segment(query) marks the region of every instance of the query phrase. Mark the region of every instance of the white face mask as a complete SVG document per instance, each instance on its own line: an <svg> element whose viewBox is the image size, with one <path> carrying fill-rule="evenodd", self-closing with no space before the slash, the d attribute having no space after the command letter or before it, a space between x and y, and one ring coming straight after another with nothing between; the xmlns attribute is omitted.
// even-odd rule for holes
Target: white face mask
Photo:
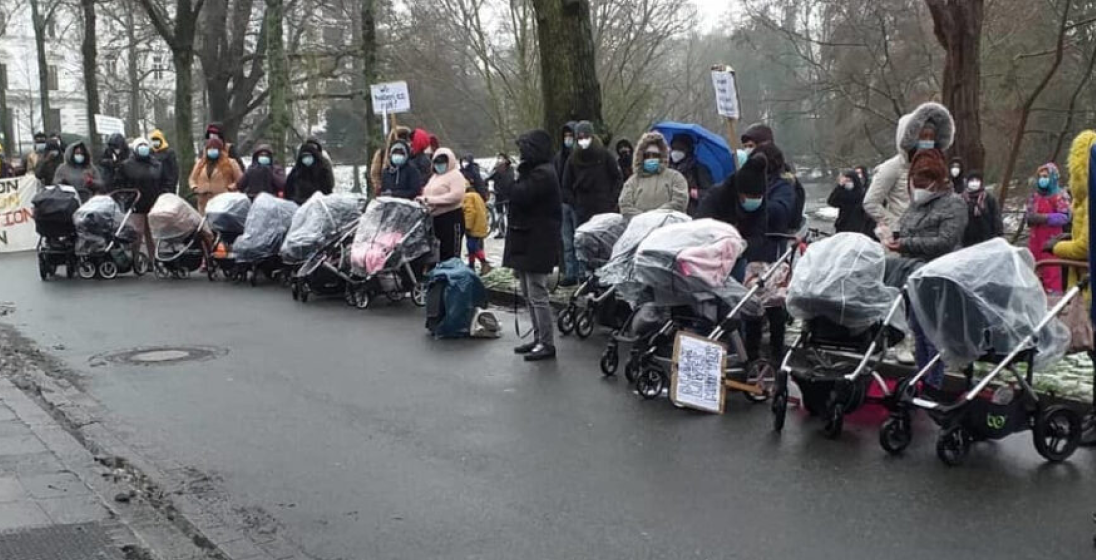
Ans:
<svg viewBox="0 0 1096 560"><path fill-rule="evenodd" d="M673 150L670 155L670 159L675 163L678 163L683 160L686 156L685 152L680 150Z"/></svg>
<svg viewBox="0 0 1096 560"><path fill-rule="evenodd" d="M916 204L921 204L928 200L931 196L932 198L933 192L927 189L916 189L916 188L912 190L911 199Z"/></svg>
<svg viewBox="0 0 1096 560"><path fill-rule="evenodd" d="M588 149L592 143L592 139L588 138L583 138L585 139L579 139L577 143L581 149Z"/></svg>
<svg viewBox="0 0 1096 560"><path fill-rule="evenodd" d="M972 180L967 182L967 190L973 192L981 190L983 185L981 181L976 180Z"/></svg>
<svg viewBox="0 0 1096 560"><path fill-rule="evenodd" d="M954 178L958 178L961 173L961 169L958 167L952 167L950 171L952 177Z"/></svg>

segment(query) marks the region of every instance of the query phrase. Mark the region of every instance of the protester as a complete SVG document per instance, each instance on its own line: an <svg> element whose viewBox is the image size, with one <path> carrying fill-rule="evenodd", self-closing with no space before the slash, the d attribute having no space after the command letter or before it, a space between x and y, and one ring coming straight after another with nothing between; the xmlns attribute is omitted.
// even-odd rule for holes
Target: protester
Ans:
<svg viewBox="0 0 1096 560"><path fill-rule="evenodd" d="M424 188L419 200L426 204L433 218L434 233L440 244L440 260L444 261L461 255L461 238L463 234L463 203L466 181L459 168L459 163L454 153L449 148L440 148L435 154L433 160L433 174Z"/></svg>
<svg viewBox="0 0 1096 560"><path fill-rule="evenodd" d="M214 138L207 141L204 154L197 160L189 178L190 189L196 194L197 207L200 214L204 215L206 205L210 199L218 194L237 190L237 183L242 179L242 173L237 163L224 153L224 143L220 139Z"/></svg>
<svg viewBox="0 0 1096 560"><path fill-rule="evenodd" d="M267 144L259 144L253 152L251 164L244 173L237 185L237 190L246 194L252 199L264 192L279 197L284 196L286 181L284 168L274 160L272 147Z"/></svg>
<svg viewBox="0 0 1096 560"><path fill-rule="evenodd" d="M983 176L980 171L975 170L967 173L963 196L968 208L968 222L963 236L962 247L968 247L1004 235L1003 221L999 204L994 195L985 189Z"/></svg>
<svg viewBox="0 0 1096 560"><path fill-rule="evenodd" d="M573 197L574 223L575 229L595 215L617 211L622 183L619 167L615 157L606 149L595 135L592 122L582 121L575 126L576 145L564 168L560 189ZM574 230L564 237L564 249L567 253L567 271L562 285L573 285L586 275L574 254Z"/></svg>
<svg viewBox="0 0 1096 560"><path fill-rule="evenodd" d="M480 274L485 275L490 273L492 269L486 257L484 240L489 232L487 210L485 201L472 185L468 184L462 201L462 205L466 244L469 268L475 269L476 262L480 262Z"/></svg>
<svg viewBox="0 0 1096 560"><path fill-rule="evenodd" d="M8 161L2 145L0 145L0 179L15 177L13 166Z"/></svg>
<svg viewBox="0 0 1096 560"><path fill-rule="evenodd" d="M557 172L557 176L562 182L564 168L575 146L575 133L576 121L568 121L562 128L560 132L560 138L561 146L559 151L553 156L552 163Z"/></svg>
<svg viewBox="0 0 1096 560"><path fill-rule="evenodd" d="M755 123L747 128L740 137L743 147L747 152L751 152L757 147L774 143L774 135L772 129L767 125L760 123Z"/></svg>
<svg viewBox="0 0 1096 560"><path fill-rule="evenodd" d="M562 218L559 181L552 160L552 137L547 131L535 130L522 135L517 141L521 160L518 170L518 179L513 188L510 200L510 226L507 233L503 265L515 271L533 324L534 340L514 348L515 353L524 355L528 362L555 358L553 324L549 300L548 275L558 263L558 239Z"/></svg>
<svg viewBox="0 0 1096 560"><path fill-rule="evenodd" d="M299 148L295 164L289 173L285 185L285 197L295 202L299 205L308 200L314 193L331 194L334 188L334 175L329 163L323 156L322 148L313 143L305 142Z"/></svg>
<svg viewBox="0 0 1096 560"><path fill-rule="evenodd" d="M627 218L655 209L663 209L685 212L689 204L689 188L685 178L669 166L669 149L661 133L652 130L641 137L632 164L633 174L624 184L619 200L620 211Z"/></svg>
<svg viewBox="0 0 1096 560"><path fill-rule="evenodd" d="M868 168L862 165L857 165L854 169L861 183L866 189L871 183L871 176Z"/></svg>
<svg viewBox="0 0 1096 560"><path fill-rule="evenodd" d="M1073 140L1070 150L1068 164L1070 192L1072 198L1071 217L1071 240L1058 242L1055 238L1047 242L1046 248L1051 250L1056 257L1067 260L1084 261L1089 258L1089 233L1088 229L1090 180L1096 179L1091 173L1093 147L1096 146L1096 131L1086 129ZM1068 287L1079 281L1078 271L1071 269Z"/></svg>
<svg viewBox="0 0 1096 560"><path fill-rule="evenodd" d="M955 192L962 195L966 192L967 184L967 176L965 167L961 157L956 156L951 158L949 165L949 176Z"/></svg>
<svg viewBox="0 0 1096 560"><path fill-rule="evenodd" d="M480 166L475 161L473 154L466 154L461 160L460 166L462 174L473 188L481 197L486 203L490 198L490 194Z"/></svg>
<svg viewBox="0 0 1096 560"><path fill-rule="evenodd" d="M1071 215L1069 194L1060 190L1058 167L1053 163L1048 163L1037 169L1036 187L1028 202L1026 212L1026 221L1030 229L1028 247L1037 262L1055 258L1054 254L1046 249L1045 245L1052 239L1062 235L1064 226L1070 222ZM1049 293L1060 294L1064 292L1060 266L1045 266L1037 270L1045 290Z"/></svg>
<svg viewBox="0 0 1096 560"><path fill-rule="evenodd" d="M307 145L313 147L315 150L326 163L329 168L334 167L329 153L327 152L318 138L314 136L309 136L301 146Z"/></svg>
<svg viewBox="0 0 1096 560"><path fill-rule="evenodd" d="M634 149L631 143L626 139L620 139L615 146L618 159L618 165L621 171L623 181L626 181L630 178L633 172L633 166L634 162L633 153Z"/></svg>
<svg viewBox="0 0 1096 560"><path fill-rule="evenodd" d="M224 145L222 149L223 154L235 162L238 166L242 174L246 169L242 159L237 150L237 146L225 136L224 128L222 124L218 122L214 122L207 125L205 135L207 141L214 138L220 139Z"/></svg>
<svg viewBox="0 0 1096 560"><path fill-rule="evenodd" d="M160 129L154 129L150 134L150 139L153 156L161 165L164 176L165 183L171 185L171 192L176 192L179 179L179 166L174 149L170 147L165 135Z"/></svg>
<svg viewBox="0 0 1096 560"><path fill-rule="evenodd" d="M497 230L496 239L501 239L505 237L508 223L508 206L512 188L516 180L510 156L504 152L500 152L494 169L488 179L488 183L493 183L495 212L497 216Z"/></svg>
<svg viewBox="0 0 1096 560"><path fill-rule="evenodd" d="M375 152L371 161L369 172L369 176L370 186L375 194L381 194L383 179L383 172L387 167L390 154L395 142L401 141L408 146L407 157L409 162L411 154L410 149L411 129L404 126L398 126L390 130L385 146ZM420 189L424 181L420 178L422 182L418 186Z"/></svg>
<svg viewBox="0 0 1096 560"><path fill-rule="evenodd" d="M123 165L130 157L130 151L124 136L119 133L113 133L108 139L106 147L99 161L99 165L105 187L108 192L125 187L121 169Z"/></svg>
<svg viewBox="0 0 1096 560"><path fill-rule="evenodd" d="M420 127L412 132L410 143L412 151L412 165L414 165L420 174L420 178L424 185L431 177L433 173L433 149L430 142L431 135ZM463 194L463 187L461 191Z"/></svg>
<svg viewBox="0 0 1096 560"><path fill-rule="evenodd" d="M688 214L695 215L699 202L707 193L712 186L713 181L712 176L708 168L700 163L695 156L695 140L690 134L676 134L671 142L670 167L681 174L685 179L688 185L689 195Z"/></svg>
<svg viewBox="0 0 1096 560"><path fill-rule="evenodd" d="M47 140L46 149L39 160L36 168L34 172L40 184L47 185L51 183L57 170L63 162L64 158L64 153L61 141L59 137L52 137Z"/></svg>
<svg viewBox="0 0 1096 560"><path fill-rule="evenodd" d="M385 167L382 171L379 192L381 196L393 197L412 200L421 195L423 186L423 182L417 168L410 163L411 146L406 142L398 139L392 143Z"/></svg>
<svg viewBox="0 0 1096 560"><path fill-rule="evenodd" d="M40 131L34 134L33 141L33 145L31 151L24 156L22 162L22 174L35 174L39 162L46 150L47 141L47 137L44 132Z"/></svg>
<svg viewBox="0 0 1096 560"><path fill-rule="evenodd" d="M577 123L572 121L566 123L560 132L561 149L553 156L551 163L556 172L557 180L561 182L560 192L562 217L560 233L563 255L562 271L563 277L560 282L561 286L568 287L577 285L580 268L580 264L575 253L574 242L575 231L580 223L577 216L575 192L562 185L565 170L575 145L574 129Z"/></svg>
<svg viewBox="0 0 1096 560"><path fill-rule="evenodd" d="M90 151L84 141L79 141L66 148L64 163L58 167L52 179L53 184L73 186L78 189L85 190L87 194L101 194L105 192L105 184L98 168L92 162Z"/></svg>
<svg viewBox="0 0 1096 560"><path fill-rule="evenodd" d="M133 225L138 235L134 250L138 250L143 239L147 253L150 257L154 255L154 245L147 221L147 215L158 198L162 193L175 190L166 181L160 163L153 158L150 142L144 138L137 138L132 145L132 156L122 164L121 173L125 187L137 190L140 195L133 209Z"/></svg>
<svg viewBox="0 0 1096 560"><path fill-rule="evenodd" d="M877 224L877 235L880 240L891 240L894 234L900 233L900 221L910 204L908 178L910 163L918 152L930 150L945 151L952 145L955 127L951 114L943 105L929 102L921 105L912 112L899 120L896 133L896 155L879 166L874 173L864 201L864 209ZM945 179L948 172L945 167Z"/></svg>
<svg viewBox="0 0 1096 560"><path fill-rule="evenodd" d="M854 232L863 234L873 238L876 225L863 209L863 201L867 188L856 171L845 171L839 177L837 185L828 197L827 204L839 210L838 216L835 222L835 231L839 233L844 232Z"/></svg>

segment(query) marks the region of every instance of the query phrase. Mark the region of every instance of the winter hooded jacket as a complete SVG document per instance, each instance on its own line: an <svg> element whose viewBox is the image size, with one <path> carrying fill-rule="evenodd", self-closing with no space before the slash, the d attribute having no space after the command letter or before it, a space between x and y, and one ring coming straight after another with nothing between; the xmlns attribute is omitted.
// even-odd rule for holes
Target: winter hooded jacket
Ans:
<svg viewBox="0 0 1096 560"><path fill-rule="evenodd" d="M672 143L678 145L685 155L683 159L675 163L671 161L670 167L682 174L688 184L690 200L688 209L690 214L695 214L697 206L704 197L713 184L713 180L710 170L699 162L695 154L695 142L691 136L682 134L674 138Z"/></svg>
<svg viewBox="0 0 1096 560"><path fill-rule="evenodd" d="M375 151L369 167L369 186L375 194L380 194L383 177L382 173L388 163L386 155L390 152L394 142L402 138L411 138L412 130L404 126L398 126L390 131L385 146L381 149ZM410 161L413 155L412 151L408 150L408 160ZM406 141L405 144L409 145Z"/></svg>
<svg viewBox="0 0 1096 560"><path fill-rule="evenodd" d="M320 192L326 195L332 193L334 186L334 179L332 170L321 149L314 144L306 142L300 147L295 165L290 172L286 180L285 191L285 197L295 202L299 205L305 203L315 192ZM312 155L313 163L307 167L302 161L305 155Z"/></svg>
<svg viewBox="0 0 1096 560"><path fill-rule="evenodd" d="M472 154L466 154L461 160L461 172L472 187L481 197L485 202L490 198L490 194L482 173L480 166L476 163Z"/></svg>
<svg viewBox="0 0 1096 560"><path fill-rule="evenodd" d="M748 262L775 262L784 250L787 243L781 239L769 237L768 234L784 234L789 230L794 210L795 199L794 188L781 172L784 165L783 161L771 162L764 154L765 149L774 147L770 144L756 148L739 172L729 177L720 185L711 189L699 205L697 218L712 218L735 226L747 242L747 247L741 258ZM752 192L745 182L763 184L764 194L762 205L750 213L742 208L739 192Z"/></svg>
<svg viewBox="0 0 1096 560"><path fill-rule="evenodd" d="M565 166L561 182L561 190L573 197L573 204L580 224L586 222L593 216L598 214L616 212L622 185L621 173L615 157L603 145L595 135L589 147L584 149L576 145Z"/></svg>
<svg viewBox="0 0 1096 560"><path fill-rule="evenodd" d="M1089 255L1089 191L1096 186L1096 174L1092 173L1093 156L1096 151L1096 131L1087 130L1080 133L1074 140L1070 149L1068 164L1070 191L1072 198L1072 211L1071 240L1057 243L1054 247L1053 254L1062 259L1085 261Z"/></svg>
<svg viewBox="0 0 1096 560"><path fill-rule="evenodd" d="M50 139L47 143L47 148L34 171L36 176L42 185L49 184L53 179L57 169L62 165L64 158L64 149L60 143L54 139Z"/></svg>
<svg viewBox="0 0 1096 560"><path fill-rule="evenodd" d="M425 129L415 129L411 135L411 164L414 165L419 172L421 181L425 185L433 173L432 166L432 154L426 152L431 149L430 139L430 135ZM452 164L456 165L455 158L451 157Z"/></svg>
<svg viewBox="0 0 1096 560"><path fill-rule="evenodd" d="M620 211L627 218L652 210L663 209L685 212L689 202L689 195L687 181L679 172L669 168L668 154L669 150L664 137L659 132L649 132L642 136L633 155L631 166L633 173L624 185L619 200ZM656 146L660 154L659 169L654 173L649 173L642 168L646 152L650 146Z"/></svg>
<svg viewBox="0 0 1096 560"><path fill-rule="evenodd" d="M153 145L152 155L161 165L165 183L172 186L171 191L174 192L174 186L178 185L179 175L179 167L175 151L170 147L165 136L161 130L155 128L150 135L150 142L160 141L160 146L158 149Z"/></svg>
<svg viewBox="0 0 1096 560"><path fill-rule="evenodd" d="M931 122L936 128L936 148L942 151L949 149L954 139L955 125L950 112L942 105L930 102L921 105L913 112L900 118L896 131L896 144L897 154L873 170L871 183L864 200L864 210L881 226L885 226L894 232L898 231L900 221L910 203L908 187L908 173L912 155L916 151L919 134L926 124Z"/></svg>
<svg viewBox="0 0 1096 560"><path fill-rule="evenodd" d="M384 168L381 177L380 195L401 198L411 200L419 196L422 192L423 182L417 168L408 161L400 165L396 165L390 161ZM397 140L393 142L392 147L402 146L406 154L411 154L411 147L405 142Z"/></svg>
<svg viewBox="0 0 1096 560"><path fill-rule="evenodd" d="M89 150L83 141L79 141L67 147L64 158L64 162L55 172L52 183L57 184L89 189L92 193L101 194L105 192L105 185L98 168L92 162L92 158ZM85 157L84 163L77 164L72 157L77 149L81 150Z"/></svg>
<svg viewBox="0 0 1096 560"><path fill-rule="evenodd" d="M197 194L214 195L237 190L237 184L243 177L238 163L223 150L224 145L221 140L211 140L207 142L206 149L215 148L222 151L217 159L212 160L204 155L198 159L192 170L189 180L190 188Z"/></svg>
<svg viewBox="0 0 1096 560"><path fill-rule="evenodd" d="M133 143L131 150L131 157L124 162L121 168L122 180L126 188L137 189L140 193L140 198L133 210L138 214L147 214L152 207L159 195L169 190L168 186L164 179L160 163L151 156L151 146L148 140L143 138L138 138ZM149 156L138 156L138 151L142 146L149 147ZM173 185L170 190L174 191Z"/></svg>
<svg viewBox="0 0 1096 560"><path fill-rule="evenodd" d="M121 173L121 167L130 156L130 151L124 136L119 133L114 133L108 138L107 145L99 161L100 170L105 187L108 192L125 187Z"/></svg>
<svg viewBox="0 0 1096 560"><path fill-rule="evenodd" d="M567 133L573 134L577 126L577 121L569 121L560 129L558 139L560 150L551 160L553 166L561 183L561 188L566 165L573 152L573 147L567 147L564 143L564 138ZM561 189L562 204L574 205L575 203L573 192L568 192Z"/></svg>
<svg viewBox="0 0 1096 560"><path fill-rule="evenodd" d="M863 208L863 201L867 189L856 173L850 171L843 174L851 188L838 184L828 198L827 205L839 209L839 214L835 224L835 232L852 232L861 233L874 238L875 223L866 213Z"/></svg>
<svg viewBox="0 0 1096 560"><path fill-rule="evenodd" d="M264 144L259 144L253 152L251 164L245 172L237 185L237 190L246 194L252 199L263 192L276 196L284 192L286 181L284 169L273 159L269 166L261 165L258 161L260 152L273 153L271 146Z"/></svg>
<svg viewBox="0 0 1096 560"><path fill-rule="evenodd" d="M503 266L522 272L537 273L549 273L559 262L560 231L562 216L559 181L552 160L552 137L547 131L535 130L521 136L517 142L520 151L521 161L518 170L519 178L511 191Z"/></svg>
<svg viewBox="0 0 1096 560"><path fill-rule="evenodd" d="M447 156L448 166L446 172L441 174L434 174L429 180L423 190L422 198L429 208L432 216L437 216L461 209L467 181L460 171L459 162L452 151L447 148L440 148L434 157Z"/></svg>
<svg viewBox="0 0 1096 560"><path fill-rule="evenodd" d="M488 215L485 202L483 199L473 188L469 187L463 197L462 201L463 217L463 221L467 237L479 239L486 238L489 232L489 228Z"/></svg>

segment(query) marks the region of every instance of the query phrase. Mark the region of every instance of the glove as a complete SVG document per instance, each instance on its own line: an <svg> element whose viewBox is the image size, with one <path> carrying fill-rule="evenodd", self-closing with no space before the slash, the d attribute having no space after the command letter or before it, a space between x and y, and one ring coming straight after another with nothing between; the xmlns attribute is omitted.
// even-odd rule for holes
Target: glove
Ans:
<svg viewBox="0 0 1096 560"><path fill-rule="evenodd" d="M1068 214L1058 213L1047 214L1047 224L1054 227L1059 227L1063 226L1069 222L1069 218Z"/></svg>

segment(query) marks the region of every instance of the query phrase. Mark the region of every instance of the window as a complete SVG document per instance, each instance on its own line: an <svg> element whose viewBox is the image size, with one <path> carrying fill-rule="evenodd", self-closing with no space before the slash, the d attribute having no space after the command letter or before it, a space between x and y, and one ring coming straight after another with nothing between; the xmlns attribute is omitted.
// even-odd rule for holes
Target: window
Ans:
<svg viewBox="0 0 1096 560"><path fill-rule="evenodd" d="M47 65L47 77L48 87L49 91L57 91L59 88L59 83L58 70L56 65Z"/></svg>
<svg viewBox="0 0 1096 560"><path fill-rule="evenodd" d="M163 80L164 68L164 64L162 55L156 55L152 57L152 63L153 67L152 72L154 79L158 81Z"/></svg>
<svg viewBox="0 0 1096 560"><path fill-rule="evenodd" d="M52 109L51 107L49 117L49 122L47 123L46 130L52 132L54 132L62 130L61 123L61 109Z"/></svg>

